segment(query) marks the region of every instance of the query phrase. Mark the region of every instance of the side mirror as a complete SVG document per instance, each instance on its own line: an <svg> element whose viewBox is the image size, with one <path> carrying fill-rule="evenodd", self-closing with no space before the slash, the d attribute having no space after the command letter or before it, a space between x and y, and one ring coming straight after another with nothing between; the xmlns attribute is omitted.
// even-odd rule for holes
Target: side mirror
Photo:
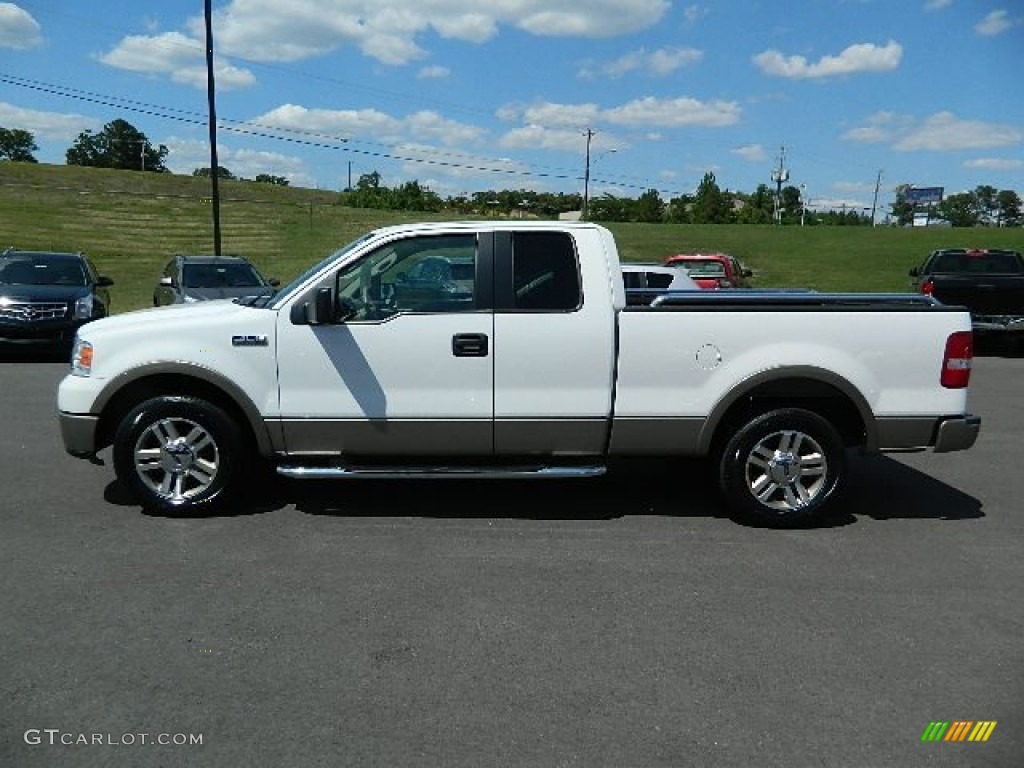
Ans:
<svg viewBox="0 0 1024 768"><path fill-rule="evenodd" d="M111 278L104 276L100 276L97 278L96 285L98 287L108 287L113 286L114 282Z"/></svg>
<svg viewBox="0 0 1024 768"><path fill-rule="evenodd" d="M335 308L334 288L328 287L322 287L317 290L313 297L312 301L306 301L298 302L292 306L290 313L291 322L296 325L322 325L337 322L337 315Z"/></svg>
<svg viewBox="0 0 1024 768"><path fill-rule="evenodd" d="M329 287L322 287L317 290L312 305L312 316L309 323L313 325L328 324L332 323L336 321L335 303L335 296L334 289Z"/></svg>
<svg viewBox="0 0 1024 768"><path fill-rule="evenodd" d="M742 271L742 276L745 278L749 278L753 277L753 273L754 274L752 270L748 268L744 268Z"/></svg>
<svg viewBox="0 0 1024 768"><path fill-rule="evenodd" d="M277 288L281 286L281 281L277 278L271 278L267 281L270 286Z"/></svg>
<svg viewBox="0 0 1024 768"><path fill-rule="evenodd" d="M918 277L920 274L920 268L915 266L909 270L909 276L914 277Z"/></svg>

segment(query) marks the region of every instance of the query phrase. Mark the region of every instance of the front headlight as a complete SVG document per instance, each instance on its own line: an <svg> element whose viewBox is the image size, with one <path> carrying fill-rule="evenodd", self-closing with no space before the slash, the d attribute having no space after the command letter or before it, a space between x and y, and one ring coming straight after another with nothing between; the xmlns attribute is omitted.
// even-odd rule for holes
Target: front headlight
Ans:
<svg viewBox="0 0 1024 768"><path fill-rule="evenodd" d="M87 377L91 375L91 370L93 359L93 346L76 335L72 351L71 360L71 374L76 376Z"/></svg>
<svg viewBox="0 0 1024 768"><path fill-rule="evenodd" d="M75 304L74 313L75 320L92 318L94 305L94 298L91 293L78 299Z"/></svg>

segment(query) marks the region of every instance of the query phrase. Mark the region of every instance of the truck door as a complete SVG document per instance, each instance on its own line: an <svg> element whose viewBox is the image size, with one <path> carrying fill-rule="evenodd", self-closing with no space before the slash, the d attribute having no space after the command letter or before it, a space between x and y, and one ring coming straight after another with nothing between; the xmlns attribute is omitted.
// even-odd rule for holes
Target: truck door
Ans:
<svg viewBox="0 0 1024 768"><path fill-rule="evenodd" d="M495 233L495 453L502 456L600 456L605 452L611 407L614 364L615 316L611 299L611 279L600 241L590 230L578 232L595 251L585 263L579 260L577 239L567 231L528 230Z"/></svg>
<svg viewBox="0 0 1024 768"><path fill-rule="evenodd" d="M284 311L279 321L280 410L284 440L289 454L408 457L453 455L491 457L493 450L493 306L492 235L462 232L401 238L379 247L336 272L333 282L339 301L352 315L342 323L311 326L294 324Z"/></svg>

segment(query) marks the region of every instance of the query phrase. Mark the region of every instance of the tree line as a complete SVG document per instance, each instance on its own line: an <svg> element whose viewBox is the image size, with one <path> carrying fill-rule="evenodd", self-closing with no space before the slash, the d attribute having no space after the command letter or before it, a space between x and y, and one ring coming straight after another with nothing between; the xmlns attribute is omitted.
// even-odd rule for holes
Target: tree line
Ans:
<svg viewBox="0 0 1024 768"><path fill-rule="evenodd" d="M605 193L587 201L585 215L589 220L612 222L719 224L756 224L869 226L874 222L865 209L856 208L822 211L807 209L799 188L787 185L776 194L764 183L751 194L721 189L713 172L706 173L694 193L663 200L659 191L650 188L635 198ZM339 192L339 203L352 207L431 212L449 211L456 214L555 217L584 209L582 195L571 193L546 193L527 190L490 190L445 198L414 180L389 189L378 171L360 176L355 187ZM1018 227L1024 224L1021 199L1017 192L984 185L967 192L948 195L939 203L924 208L912 202L911 186L904 185L896 189L896 199L888 212L889 223L907 227L922 215L958 227L991 226ZM145 135L125 120L115 119L98 131L83 130L66 152L66 164L166 173L167 146L154 146ZM38 147L30 131L0 127L0 160L35 163ZM260 173L253 181L288 186L286 177ZM239 179L228 169L220 165L215 172L220 179ZM208 177L213 173L209 167L194 169L193 176Z"/></svg>

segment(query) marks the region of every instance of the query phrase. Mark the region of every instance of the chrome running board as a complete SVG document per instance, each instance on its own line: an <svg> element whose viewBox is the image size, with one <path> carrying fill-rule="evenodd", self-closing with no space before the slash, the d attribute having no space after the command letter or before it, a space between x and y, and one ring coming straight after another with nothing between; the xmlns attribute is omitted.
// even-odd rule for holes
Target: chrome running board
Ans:
<svg viewBox="0 0 1024 768"><path fill-rule="evenodd" d="M277 467L277 473L290 479L307 480L331 479L336 480L359 479L564 479L597 477L606 474L606 467L602 465L586 466L474 467L464 466L438 467L384 467L334 466L305 466L283 465Z"/></svg>

